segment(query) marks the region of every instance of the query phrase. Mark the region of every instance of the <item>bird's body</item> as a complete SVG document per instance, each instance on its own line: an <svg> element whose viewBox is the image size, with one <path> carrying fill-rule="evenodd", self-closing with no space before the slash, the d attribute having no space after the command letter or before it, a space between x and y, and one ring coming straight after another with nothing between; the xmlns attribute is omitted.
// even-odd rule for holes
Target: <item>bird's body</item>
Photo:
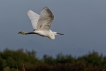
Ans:
<svg viewBox="0 0 106 71"><path fill-rule="evenodd" d="M37 30L39 31L33 31L36 33L44 37L47 37L51 39L55 39L55 37L53 36L55 36L51 30L45 31Z"/></svg>
<svg viewBox="0 0 106 71"><path fill-rule="evenodd" d="M59 35L57 34L62 35L63 35L63 34L51 31L50 28L52 22L54 18L54 16L50 10L46 7L44 7L40 13L40 15L39 15L31 10L30 10L27 12L28 16L31 21L32 25L34 29L34 30L35 31L31 32L26 33L22 31L18 33L21 34L26 34L24 35L29 34L36 34L40 35L44 37L47 37L51 39L55 39L55 35Z"/></svg>

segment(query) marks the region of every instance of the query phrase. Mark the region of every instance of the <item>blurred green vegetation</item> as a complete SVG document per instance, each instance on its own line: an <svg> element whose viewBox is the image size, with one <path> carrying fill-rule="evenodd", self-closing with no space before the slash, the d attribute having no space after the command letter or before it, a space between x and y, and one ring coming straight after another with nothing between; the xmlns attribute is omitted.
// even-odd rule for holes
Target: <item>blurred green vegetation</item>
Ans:
<svg viewBox="0 0 106 71"><path fill-rule="evenodd" d="M95 71L93 70L98 71L106 71L106 56L103 56L102 54L98 54L96 51L89 52L88 54L78 57L74 57L71 55L64 55L61 53L57 54L56 57L54 57L44 54L46 55L43 55L42 59L37 58L36 55L36 51L32 50L33 51L27 51L29 50L24 51L23 49L14 50L6 49L4 51L0 51L0 71Z"/></svg>

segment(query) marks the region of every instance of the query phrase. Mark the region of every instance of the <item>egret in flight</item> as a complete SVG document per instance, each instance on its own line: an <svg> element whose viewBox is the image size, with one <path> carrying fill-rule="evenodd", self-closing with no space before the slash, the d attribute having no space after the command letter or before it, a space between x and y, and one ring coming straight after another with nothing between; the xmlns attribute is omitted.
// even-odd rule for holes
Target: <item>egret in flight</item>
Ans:
<svg viewBox="0 0 106 71"><path fill-rule="evenodd" d="M54 16L52 12L51 12L49 8L45 7L41 10L40 15L36 13L31 10L30 10L27 12L28 16L31 21L32 25L34 29L32 32L27 32L27 33L23 31L20 31L19 34L27 35L28 34L37 34L44 37L47 37L53 40L54 38L55 40L55 36L58 35L63 35L63 34L55 32L50 30L51 25L54 18Z"/></svg>

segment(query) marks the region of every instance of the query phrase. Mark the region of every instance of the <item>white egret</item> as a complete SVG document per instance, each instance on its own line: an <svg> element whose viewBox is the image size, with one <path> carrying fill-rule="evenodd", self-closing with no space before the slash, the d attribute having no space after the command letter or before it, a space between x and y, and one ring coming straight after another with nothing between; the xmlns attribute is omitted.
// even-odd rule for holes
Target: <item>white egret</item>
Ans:
<svg viewBox="0 0 106 71"><path fill-rule="evenodd" d="M45 7L41 10L40 15L39 15L31 10L30 10L27 12L28 16L31 21L32 25L34 29L33 32L26 32L28 33L21 31L20 30L19 34L27 35L28 34L37 34L44 37L47 37L53 40L54 38L55 40L55 36L58 35L63 35L63 34L51 31L50 28L52 22L54 18L54 16L50 10L49 8Z"/></svg>

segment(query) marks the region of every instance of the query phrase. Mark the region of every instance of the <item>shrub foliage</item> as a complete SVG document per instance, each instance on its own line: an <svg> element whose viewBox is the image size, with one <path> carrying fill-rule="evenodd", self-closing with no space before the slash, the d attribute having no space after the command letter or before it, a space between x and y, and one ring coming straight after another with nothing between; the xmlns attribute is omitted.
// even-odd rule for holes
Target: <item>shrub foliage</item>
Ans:
<svg viewBox="0 0 106 71"><path fill-rule="evenodd" d="M23 49L16 50L12 50L6 49L5 50L0 52L0 71L95 71L93 70L98 71L106 71L106 56L103 56L101 53L101 55L94 51L88 53L88 54L78 57L77 58L70 55L64 55L61 53L57 54L56 57L53 57L48 55L44 55L42 58L42 59L37 58L36 55L36 51L32 50L32 51L25 50L27 51L23 51Z"/></svg>

